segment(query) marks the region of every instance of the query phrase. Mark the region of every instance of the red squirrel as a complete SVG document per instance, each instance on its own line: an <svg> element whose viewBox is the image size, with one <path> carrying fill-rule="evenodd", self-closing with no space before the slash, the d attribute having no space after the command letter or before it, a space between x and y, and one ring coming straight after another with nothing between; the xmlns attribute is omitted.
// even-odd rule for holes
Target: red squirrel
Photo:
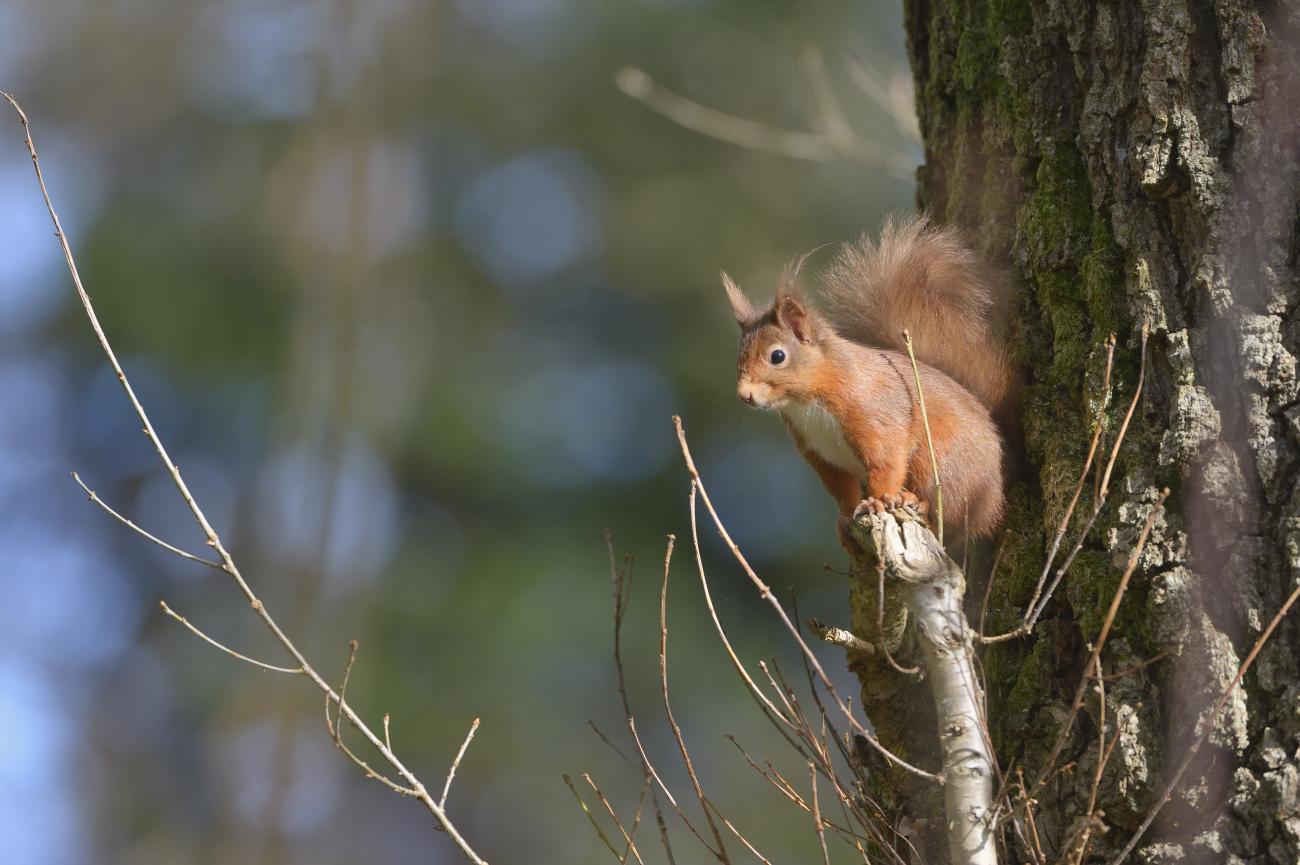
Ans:
<svg viewBox="0 0 1300 865"><path fill-rule="evenodd" d="M838 504L842 523L868 507L879 509L933 501L934 478L910 360L905 352L902 330L908 328L913 341L940 476L946 539L989 536L999 528L1004 511L1003 440L993 416L1008 417L1015 390L1012 368L999 332L999 299L979 260L954 229L936 226L925 215L886 220L878 244L866 237L842 248L821 279L824 313L811 306L797 286L798 264L786 271L770 306L758 310L724 272L722 280L742 332L738 363L738 397L752 407L779 412L797 446Z"/></svg>

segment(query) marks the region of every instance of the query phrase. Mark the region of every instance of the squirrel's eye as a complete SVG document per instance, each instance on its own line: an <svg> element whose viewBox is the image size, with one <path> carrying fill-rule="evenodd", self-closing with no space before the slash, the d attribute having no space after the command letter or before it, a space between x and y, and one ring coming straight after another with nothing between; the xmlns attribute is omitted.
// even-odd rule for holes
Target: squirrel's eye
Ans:
<svg viewBox="0 0 1300 865"><path fill-rule="evenodd" d="M786 353L781 349L774 349L770 355L770 362L774 365L779 365L786 360Z"/></svg>

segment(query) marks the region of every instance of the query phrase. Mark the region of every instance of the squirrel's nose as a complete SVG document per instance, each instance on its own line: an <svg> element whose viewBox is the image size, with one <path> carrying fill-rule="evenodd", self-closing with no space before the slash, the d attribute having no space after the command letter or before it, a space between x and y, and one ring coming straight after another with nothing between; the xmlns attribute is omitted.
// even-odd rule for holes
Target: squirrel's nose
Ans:
<svg viewBox="0 0 1300 865"><path fill-rule="evenodd" d="M740 388L738 391L738 396L741 401L751 406L757 405L753 392L747 388Z"/></svg>

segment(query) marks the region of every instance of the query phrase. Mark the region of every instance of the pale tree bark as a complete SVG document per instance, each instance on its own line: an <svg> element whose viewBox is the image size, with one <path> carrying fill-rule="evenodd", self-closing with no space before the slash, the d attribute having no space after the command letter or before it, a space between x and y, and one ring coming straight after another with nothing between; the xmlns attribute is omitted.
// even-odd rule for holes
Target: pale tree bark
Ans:
<svg viewBox="0 0 1300 865"><path fill-rule="evenodd" d="M1025 465L1014 488L1003 561L992 592L989 632L1017 623L1084 461L1092 415L1109 398L1110 436L1136 381L1138 327L1151 328L1147 381L1104 511L1065 582L1031 636L989 647L982 655L993 742L1003 770L1014 763L1030 778L1044 766L1136 536L1162 486L1174 491L1154 529L1101 660L1105 683L1105 729L1119 736L1096 798L1106 833L1093 835L1087 861L1110 859L1128 841L1191 739L1197 718L1229 684L1246 651L1300 576L1300 391L1297 379L1300 234L1300 7L1289 3L1069 0L905 0L907 32L926 150L921 205L966 230L991 258L1005 266L1019 293L1013 339L1028 382L1022 401ZM1289 863L1300 862L1300 629L1290 620L1265 650L1133 861ZM1098 701L1090 697L1060 760L1076 766L1053 777L1038 793L1037 827L1048 861L1060 861L1088 806L1098 754ZM928 701L925 687L876 654L856 659L865 706L886 744L923 766L936 766L933 720L907 715ZM880 769L878 794L903 806L909 827L935 813L935 795ZM875 574L854 579L854 631L864 637L877 633ZM1102 345L1109 331L1119 336L1111 394L1101 392ZM983 588L981 569L970 568L975 608ZM913 831L924 853L937 855L923 828ZM908 664L908 636L893 641Z"/></svg>
<svg viewBox="0 0 1300 865"><path fill-rule="evenodd" d="M880 576L900 604L898 621L910 622L916 653L933 699L934 723L925 737L937 754L943 780L943 814L933 817L934 837L945 836L952 861L964 865L997 865L998 860L993 818L994 770L984 714L982 690L975 669L971 630L963 604L966 582L961 568L947 554L939 541L918 518L901 511L896 515L872 515L850 527L855 543L863 551L860 562L878 561ZM871 654L897 651L902 647L879 641Z"/></svg>

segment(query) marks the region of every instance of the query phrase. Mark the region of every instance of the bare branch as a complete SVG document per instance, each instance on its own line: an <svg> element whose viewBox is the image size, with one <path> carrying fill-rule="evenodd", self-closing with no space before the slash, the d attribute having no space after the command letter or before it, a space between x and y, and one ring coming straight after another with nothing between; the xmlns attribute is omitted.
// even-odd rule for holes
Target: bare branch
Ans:
<svg viewBox="0 0 1300 865"><path fill-rule="evenodd" d="M707 107L671 91L656 82L642 69L626 66L615 75L615 84L622 92L678 125L707 137L754 151L808 161L846 161L862 163L901 179L913 179L916 168L915 158L899 153L883 152L872 143L852 132L833 134L776 128Z"/></svg>
<svg viewBox="0 0 1300 865"><path fill-rule="evenodd" d="M1108 484L1121 447L1143 391L1145 381L1146 353L1149 331L1145 323L1141 330L1141 345L1139 375L1133 396L1113 445L1095 496L1093 507L1065 561L1056 571L1051 583L1044 592L1043 587L1052 569L1059 548L1084 486L1100 440L1105 404L1104 395L1095 420L1092 442L1077 486L1052 542L1047 558L1021 624L1010 631L999 635L978 638L978 643L989 644L1014 639L1030 634L1064 576L1081 550L1108 497ZM1107 357L1103 389L1109 385L1114 349L1114 336L1110 335L1106 343Z"/></svg>
<svg viewBox="0 0 1300 865"><path fill-rule="evenodd" d="M839 646L850 652L868 655L875 654L875 645L856 636L846 629L827 625L823 623L818 619L814 618L805 623L810 631L821 640L829 644Z"/></svg>
<svg viewBox="0 0 1300 865"><path fill-rule="evenodd" d="M346 706L346 689L352 668L356 659L358 644L355 639L349 643L350 653L344 672L338 698L334 700L327 694L324 705L325 721L329 738L337 749L362 771L366 778L380 782L394 791L405 796L419 796L418 790L400 785L376 770L351 750L342 739L341 715L337 712L332 719L330 714L332 706L336 703L340 706Z"/></svg>
<svg viewBox="0 0 1300 865"><path fill-rule="evenodd" d="M449 769L439 801L440 807L444 807L457 769L474 737L476 732L480 725L480 719L476 717L473 721L464 740L461 745Z"/></svg>
<svg viewBox="0 0 1300 865"><path fill-rule="evenodd" d="M758 765L733 736L729 734L725 736L740 752L748 764L762 777L767 781L789 800L804 810L810 810L802 798L782 780L778 781L776 777Z"/></svg>
<svg viewBox="0 0 1300 865"><path fill-rule="evenodd" d="M633 762L631 758L610 739L593 721L589 719L588 724L598 738L625 760L629 762Z"/></svg>
<svg viewBox="0 0 1300 865"><path fill-rule="evenodd" d="M672 807L682 821L701 844L715 857L719 856L718 852L714 850L686 815L667 786L651 763L637 732L634 718L629 717L628 722L628 727L646 769L662 791Z"/></svg>
<svg viewBox="0 0 1300 865"><path fill-rule="evenodd" d="M614 613L613 655L615 664L618 689L625 717L631 719L633 714L626 687L625 673L621 653L621 626L630 596L630 588L634 567L634 560L630 557L626 558L623 570L618 567L611 533L607 529L605 535L610 565ZM647 761L641 760L643 780L650 789L651 800L661 840L669 865L675 865L675 860L662 807L659 801L657 788L652 781L651 771ZM594 722L588 721L595 733L625 759L631 759L601 732Z"/></svg>
<svg viewBox="0 0 1300 865"><path fill-rule="evenodd" d="M339 709L335 714L334 725L335 736L341 737L342 732L340 723L341 717L341 707L346 703L346 692L352 670L354 666L359 648L359 642L354 639L349 641L349 656L340 686L338 703ZM325 705L329 706L328 700Z"/></svg>
<svg viewBox="0 0 1300 865"><path fill-rule="evenodd" d="M817 768L815 764L809 762L808 767L810 772L812 813L815 829L818 839L822 856L823 865L830 865L819 801L817 778Z"/></svg>
<svg viewBox="0 0 1300 865"><path fill-rule="evenodd" d="M621 862L625 862L629 854L635 856L638 862L643 862L642 857L636 847L632 833L626 830L609 801L588 773L584 773L582 777L590 786L607 811L622 835L627 846L626 852L618 856ZM642 794L644 798L644 785Z"/></svg>
<svg viewBox="0 0 1300 865"><path fill-rule="evenodd" d="M944 526L942 484L937 462L937 457L933 441L924 394L910 331L904 328L903 333L904 341L914 374L914 381L929 453L935 492L935 500L937 516L937 536L941 546L944 538ZM883 615L883 603L881 609Z"/></svg>
<svg viewBox="0 0 1300 865"><path fill-rule="evenodd" d="M178 614L164 601L159 601L160 607L166 614L180 623L201 639L228 655L258 668L270 671L291 674L304 674L302 668L290 668L273 665L253 659L230 648L209 636L194 625L186 618Z"/></svg>
<svg viewBox="0 0 1300 865"><path fill-rule="evenodd" d="M48 192L27 116L11 94L0 90L0 95L13 107L22 124L26 146L31 157L37 181L70 275L87 319L103 352L160 460L205 538L206 542L217 554L221 569L230 577L256 614L301 670L325 696L327 705L326 717L329 722L328 704L333 701L348 720L410 786L406 788L380 776L344 748L345 752L372 777L382 780L395 791L418 798L467 859L475 865L487 865L446 816L444 811L432 798L418 779L309 663L303 654L279 626L243 576L226 547L192 494L179 469L170 456L128 379L102 327L77 269L70 245Z"/></svg>
<svg viewBox="0 0 1300 865"><path fill-rule="evenodd" d="M625 863L629 855L636 855L640 861L640 854L636 849L633 839L639 827L643 808L647 794L653 790L653 781L647 777L643 782L633 817L633 824L626 834L628 846L620 860Z"/></svg>
<svg viewBox="0 0 1300 865"><path fill-rule="evenodd" d="M712 808L727 829L731 831L751 853L765 865L771 865L770 861L737 829L732 822L721 813L712 802L708 802L708 807Z"/></svg>
<svg viewBox="0 0 1300 865"><path fill-rule="evenodd" d="M1231 682L1224 690L1208 714L1198 723L1199 731L1193 743L1186 751L1155 803L1123 850L1108 865L1122 865L1167 803L1202 746L1214 728L1223 709L1264 647L1272 637L1281 622L1300 598L1300 583L1298 583L1256 641Z"/></svg>
<svg viewBox="0 0 1300 865"><path fill-rule="evenodd" d="M857 733L891 763L919 777L942 784L941 777L915 766L899 757L879 742L872 732L859 722L839 696L833 683L771 589L760 579L727 531L712 504L690 452L680 417L674 415L673 419L687 469L693 480L691 503L691 513L694 520L694 493L697 489L718 532L724 542L764 600L772 607L814 670L831 698ZM731 650L728 642L728 651L753 690L762 696ZM761 698L776 715L780 715L765 696ZM704 567L700 562L700 571L702 576ZM698 560L698 540L696 546Z"/></svg>
<svg viewBox="0 0 1300 865"><path fill-rule="evenodd" d="M622 856L610 840L583 798L576 788L568 774L561 775L564 782L572 792L580 807L588 819L597 835L614 856L622 862Z"/></svg>
<svg viewBox="0 0 1300 865"><path fill-rule="evenodd" d="M1107 338L1104 344L1106 355L1102 389L1093 426L1093 434L1083 469L1071 499L1063 514L1057 530L1053 538L1047 559L1026 611L1031 613L1036 607L1070 521L1078 502L1097 451L1104 427L1104 415L1109 402L1109 392L1116 338L1112 332ZM1100 510L1101 497L1099 493L1094 498L1094 514ZM1088 533L1081 531L1081 537Z"/></svg>
<svg viewBox="0 0 1300 865"><path fill-rule="evenodd" d="M83 482L77 472L73 471L71 475L74 480L87 494L90 501L98 506L121 523L163 549L181 558L198 563L219 571L225 571L224 567L219 563L193 554L167 543L136 524L111 507Z"/></svg>
<svg viewBox="0 0 1300 865"><path fill-rule="evenodd" d="M1101 630L1084 668L1084 672L1077 687L1069 711L1038 780L1034 783L1030 796L1036 795L1045 783L1067 739L1078 711L1082 704L1090 678L1087 672L1097 664L1130 581L1135 571L1155 520L1163 511L1163 505L1169 494L1169 488L1164 488L1144 522L1137 541L1130 556L1127 566L1113 597Z"/></svg>
<svg viewBox="0 0 1300 865"><path fill-rule="evenodd" d="M850 54L844 57L845 66L851 81L883 111L889 116L898 132L911 143L919 147L924 145L916 112L915 95L911 86L911 74L904 71L897 72L891 82L883 81L858 58Z"/></svg>
<svg viewBox="0 0 1300 865"><path fill-rule="evenodd" d="M1133 674L1166 659L1170 654L1170 650L1163 650L1155 655L1143 661L1138 662L1120 670L1101 676L1106 681L1114 681Z"/></svg>
<svg viewBox="0 0 1300 865"><path fill-rule="evenodd" d="M671 560L676 536L669 534L667 540L659 607L660 623L660 638L659 661L662 699L666 716L671 728L690 781L718 848L717 855L722 862L730 863L722 837L708 809L705 796L680 728L673 715L669 698L667 667L667 630L666 608Z"/></svg>
<svg viewBox="0 0 1300 865"><path fill-rule="evenodd" d="M791 736L791 731L798 732L795 723L783 713L758 686L734 650L717 613L704 569L698 533L698 523L695 504L698 485L693 481L689 495L689 511L694 555L707 609L726 653L762 712L792 747L802 755L804 750Z"/></svg>
<svg viewBox="0 0 1300 865"><path fill-rule="evenodd" d="M981 605L976 636L977 641L983 638L985 622L992 589L1000 562L1007 543L1007 535L1004 531L999 541L990 569Z"/></svg>

